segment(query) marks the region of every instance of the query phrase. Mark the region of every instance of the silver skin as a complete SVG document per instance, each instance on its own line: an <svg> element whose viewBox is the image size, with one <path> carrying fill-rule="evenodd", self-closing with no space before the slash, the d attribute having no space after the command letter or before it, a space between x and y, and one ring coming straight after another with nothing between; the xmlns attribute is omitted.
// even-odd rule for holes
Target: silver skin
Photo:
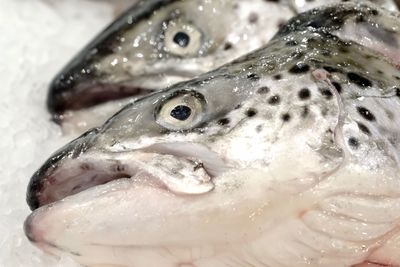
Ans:
<svg viewBox="0 0 400 267"><path fill-rule="evenodd" d="M400 93L398 68L382 54L381 46L369 48L337 37L352 23L358 23L357 31L375 25L376 29L370 37L376 39L374 43L391 46L400 33L392 27L395 22L399 23L398 15L373 6L346 3L299 15L286 25L268 45L216 70L147 96L125 107L101 127L93 129L58 151L34 174L28 189L28 203L34 211L25 222L26 236L43 251L57 255L66 253L85 266L173 267L178 266L215 267L272 266L276 267L343 266L400 266L400 141Z"/></svg>
<svg viewBox="0 0 400 267"><path fill-rule="evenodd" d="M48 99L48 105L56 120L62 124L65 133L81 133L85 130L102 124L108 118L129 102L152 91L161 89L180 81L187 80L222 65L267 43L278 30L280 25L296 14L326 4L340 2L339 0L322 0L308 1L294 0L272 1L256 0L234 1L220 0L206 1L200 0L170 1L150 0L136 3L128 12L120 16L106 31L102 33L61 72L52 83ZM174 35L181 31L190 36L188 47L181 47L174 42ZM373 1L392 10L397 8L395 3L391 0ZM121 6L121 1L114 3L117 8Z"/></svg>
<svg viewBox="0 0 400 267"><path fill-rule="evenodd" d="M289 7L273 1L255 0L174 0L148 0L140 1L120 17L81 52L57 75L51 85L48 98L48 106L57 121L63 124L64 130L81 133L85 129L102 124L109 117L127 103L154 90L158 90L180 81L187 80L222 65L267 43L278 30L281 25L295 14ZM173 40L177 33L183 33L190 37L189 43L182 45ZM108 104L112 100L121 100Z"/></svg>
<svg viewBox="0 0 400 267"><path fill-rule="evenodd" d="M321 6L326 5L334 4L340 2L337 0L288 0L291 6L299 13L307 11ZM391 0L352 0L352 1L357 3L370 2L376 5L378 5L387 9L391 11L397 11L398 9L398 2Z"/></svg>

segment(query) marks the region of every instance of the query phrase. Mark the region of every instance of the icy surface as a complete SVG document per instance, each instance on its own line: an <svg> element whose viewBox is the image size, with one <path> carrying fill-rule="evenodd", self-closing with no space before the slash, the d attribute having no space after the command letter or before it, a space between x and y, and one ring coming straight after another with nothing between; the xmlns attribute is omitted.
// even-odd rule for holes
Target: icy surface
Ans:
<svg viewBox="0 0 400 267"><path fill-rule="evenodd" d="M45 100L48 84L57 71L90 39L111 20L115 10L104 1L70 0L0 0L0 77L1 83L0 90L1 94L0 101L0 167L1 171L0 192L0 266L15 267L36 267L57 266L68 267L77 265L66 259L56 260L43 254L29 243L22 232L23 221L30 212L25 201L26 186L32 173L40 166L49 155L71 138L67 136L62 136L58 127L50 122L45 106Z"/></svg>

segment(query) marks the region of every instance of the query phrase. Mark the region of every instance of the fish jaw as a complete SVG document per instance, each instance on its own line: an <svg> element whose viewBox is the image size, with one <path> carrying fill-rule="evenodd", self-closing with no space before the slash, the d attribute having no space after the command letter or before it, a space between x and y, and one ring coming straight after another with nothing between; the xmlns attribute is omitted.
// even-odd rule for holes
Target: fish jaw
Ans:
<svg viewBox="0 0 400 267"><path fill-rule="evenodd" d="M73 172L72 164L79 165L86 162L85 173L90 172L89 159L100 161L104 172L113 168L108 162L114 162L114 169L129 174L124 178L113 180L105 184L95 186L57 201L43 201L26 221L25 230L28 237L33 243L46 252L57 255L67 253L81 263L90 266L100 264L111 264L125 266L177 266L181 263L192 263L196 266L223 266L233 257L240 259L248 257L247 253L252 255L254 247L266 246L270 241L262 238L283 221L307 210L316 200L313 196L299 197L299 193L308 190L323 180L340 165L340 160L331 165L327 164L320 165L321 156L308 144L307 131L303 131L304 135L287 142L283 145L279 144L270 152L276 159L265 169L240 168L240 164L224 159L229 168L217 169L206 164L216 163L220 166L219 159L203 145L183 142L171 144L159 143L147 147L134 157L120 154L119 167L115 167L116 154L103 155L104 161L99 154L94 157L90 148L72 159L67 157L57 168L66 171ZM172 154L178 157L187 158L194 149L213 179L204 183L213 187L203 187L203 191L182 191L182 187L177 187L152 176L147 172L129 171L135 158L151 157L156 152L161 155ZM256 255L250 256L250 262L273 262L273 256L265 256L265 252L255 249ZM171 250L175 256L169 257L165 255L165 248ZM196 251L202 251L198 256L189 256ZM221 145L216 144L214 151Z"/></svg>
<svg viewBox="0 0 400 267"><path fill-rule="evenodd" d="M50 85L47 101L48 109L58 124L70 124L81 121L77 128L89 129L93 124L83 116L75 120L70 119L72 113L79 111L85 111L90 108L107 102L111 102L118 106L118 101L127 98L134 99L171 85L191 78L222 65L237 57L255 49L266 43L275 33L278 29L280 24L289 19L293 14L287 6L276 3L259 0L255 1L227 1L223 0L213 1L167 1L153 0L139 2L123 14L89 44L58 74ZM197 24L204 33L203 46L196 55L174 55L162 48L160 39L164 38L161 27L168 20L175 9L186 15L191 19L196 18ZM256 16L255 22L248 22L250 15ZM271 12L270 16L261 16L267 12ZM233 12L226 12L226 8L231 8ZM201 13L196 5L201 6ZM223 14L224 21L219 20ZM218 24L218 32L214 26ZM105 117L100 114L101 120ZM84 128L83 124L89 125Z"/></svg>
<svg viewBox="0 0 400 267"><path fill-rule="evenodd" d="M28 204L33 210L39 207L53 203L96 186L111 183L126 178L142 183L160 187L177 194L202 194L212 191L214 187L212 179L229 169L224 160L205 146L192 143L162 143L159 144L119 153L108 154L97 151L77 151L83 147L69 145L58 154L52 157L34 174L28 187ZM79 143L78 138L74 143Z"/></svg>

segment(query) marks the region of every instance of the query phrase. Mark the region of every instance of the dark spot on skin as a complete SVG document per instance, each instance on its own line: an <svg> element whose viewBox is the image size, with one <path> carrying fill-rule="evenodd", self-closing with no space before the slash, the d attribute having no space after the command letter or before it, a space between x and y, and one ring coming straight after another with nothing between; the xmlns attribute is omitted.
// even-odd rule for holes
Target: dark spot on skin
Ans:
<svg viewBox="0 0 400 267"><path fill-rule="evenodd" d="M330 99L332 99L333 95L331 91L329 89L325 88L321 88L319 89L321 93L325 98L329 100Z"/></svg>
<svg viewBox="0 0 400 267"><path fill-rule="evenodd" d="M398 138L394 137L389 137L388 139L391 144L395 146L397 146L399 142L398 143Z"/></svg>
<svg viewBox="0 0 400 267"><path fill-rule="evenodd" d="M251 80L256 81L260 79L260 78L257 74L253 73L251 73L247 75L247 78Z"/></svg>
<svg viewBox="0 0 400 267"><path fill-rule="evenodd" d="M377 72L379 75L383 75L383 71L381 70L377 70Z"/></svg>
<svg viewBox="0 0 400 267"><path fill-rule="evenodd" d="M227 118L223 118L219 120L218 123L220 125L226 125L230 123L230 120Z"/></svg>
<svg viewBox="0 0 400 267"><path fill-rule="evenodd" d="M242 106L242 104L238 104L235 108L235 110L240 109Z"/></svg>
<svg viewBox="0 0 400 267"><path fill-rule="evenodd" d="M373 15L376 16L380 13L376 10L374 9L373 9L369 12Z"/></svg>
<svg viewBox="0 0 400 267"><path fill-rule="evenodd" d="M392 76L397 80L400 80L400 77L395 75Z"/></svg>
<svg viewBox="0 0 400 267"><path fill-rule="evenodd" d="M255 13L250 13L249 17L248 19L249 23L254 24L258 22L258 15Z"/></svg>
<svg viewBox="0 0 400 267"><path fill-rule="evenodd" d="M357 16L355 21L357 22L355 23L360 23L365 21L365 17L363 15L359 15Z"/></svg>
<svg viewBox="0 0 400 267"><path fill-rule="evenodd" d="M318 44L318 43L317 39L316 39L312 37L307 39L307 44Z"/></svg>
<svg viewBox="0 0 400 267"><path fill-rule="evenodd" d="M290 121L291 117L289 113L286 113L281 115L281 119L285 122L286 122Z"/></svg>
<svg viewBox="0 0 400 267"><path fill-rule="evenodd" d="M263 125L258 125L256 128L256 132L259 133L262 131L263 127Z"/></svg>
<svg viewBox="0 0 400 267"><path fill-rule="evenodd" d="M307 117L309 113L309 109L308 106L304 106L302 111L301 116L302 118L306 118Z"/></svg>
<svg viewBox="0 0 400 267"><path fill-rule="evenodd" d="M226 50L230 50L233 46L232 43L229 42L225 43L223 50L224 48L225 52Z"/></svg>
<svg viewBox="0 0 400 267"><path fill-rule="evenodd" d="M302 100L306 100L310 98L311 96L310 90L308 88L304 88L300 90L298 94L298 97Z"/></svg>
<svg viewBox="0 0 400 267"><path fill-rule="evenodd" d="M326 50L323 50L322 49L321 54L326 57L331 57L332 55L330 51Z"/></svg>
<svg viewBox="0 0 400 267"><path fill-rule="evenodd" d="M187 120L190 116L192 111L191 110L188 106L182 105L177 105L170 113L170 115L174 118L178 120L183 121Z"/></svg>
<svg viewBox="0 0 400 267"><path fill-rule="evenodd" d="M292 58L297 59L301 59L304 55L304 53L302 52L293 52L291 55Z"/></svg>
<svg viewBox="0 0 400 267"><path fill-rule="evenodd" d="M310 62L317 63L315 64L320 64L324 63L324 61L320 59L314 58L310 58L310 60L309 58Z"/></svg>
<svg viewBox="0 0 400 267"><path fill-rule="evenodd" d="M345 54L349 52L348 48L344 47L340 47L339 46L338 51Z"/></svg>
<svg viewBox="0 0 400 267"><path fill-rule="evenodd" d="M289 41L287 41L286 44L286 46L294 46L298 45L297 41L293 40Z"/></svg>
<svg viewBox="0 0 400 267"><path fill-rule="evenodd" d="M371 81L360 75L352 72L349 72L347 75L350 81L351 82L362 88L368 87L373 85L372 84Z"/></svg>
<svg viewBox="0 0 400 267"><path fill-rule="evenodd" d="M246 112L246 116L250 117L254 117L257 113L257 110L256 110L252 108L248 109Z"/></svg>
<svg viewBox="0 0 400 267"><path fill-rule="evenodd" d="M324 118L328 113L329 109L327 107L324 107L323 109L322 107L321 114Z"/></svg>
<svg viewBox="0 0 400 267"><path fill-rule="evenodd" d="M360 106L356 108L358 109L357 110L360 115L365 119L369 121L375 121L376 119L374 115L366 108L361 106Z"/></svg>
<svg viewBox="0 0 400 267"><path fill-rule="evenodd" d="M359 147L359 143L358 139L357 139L354 137L350 137L348 140L349 147L350 145L352 148L357 149Z"/></svg>
<svg viewBox="0 0 400 267"><path fill-rule="evenodd" d="M269 87L265 86L261 87L257 90L258 95L259 94L268 94L270 91Z"/></svg>
<svg viewBox="0 0 400 267"><path fill-rule="evenodd" d="M174 37L173 40L173 41L181 47L187 47L189 44L190 40L190 36L187 34L183 32L177 32Z"/></svg>
<svg viewBox="0 0 400 267"><path fill-rule="evenodd" d="M80 169L83 170L87 171L91 169L91 166L89 164L85 163L84 163L80 165Z"/></svg>
<svg viewBox="0 0 400 267"><path fill-rule="evenodd" d="M340 95L341 91L342 93L342 88L340 84L337 82L332 82L332 84Z"/></svg>
<svg viewBox="0 0 400 267"><path fill-rule="evenodd" d="M115 168L116 172L124 172L125 170L125 166L123 165L118 164ZM129 177L128 175L127 177Z"/></svg>
<svg viewBox="0 0 400 267"><path fill-rule="evenodd" d="M340 71L336 68L329 66L324 66L323 69L331 73L338 72Z"/></svg>
<svg viewBox="0 0 400 267"><path fill-rule="evenodd" d="M371 133L368 127L365 125L359 122L357 124L360 130L364 133L368 135L372 134Z"/></svg>
<svg viewBox="0 0 400 267"><path fill-rule="evenodd" d="M274 75L273 77L275 80L279 80L282 79L282 75L280 74L276 74L278 75Z"/></svg>
<svg viewBox="0 0 400 267"><path fill-rule="evenodd" d="M400 88L395 88L395 93L397 97L400 97Z"/></svg>
<svg viewBox="0 0 400 267"><path fill-rule="evenodd" d="M385 112L387 116L390 120L393 120L394 118L395 117L393 112L389 110L385 110Z"/></svg>
<svg viewBox="0 0 400 267"><path fill-rule="evenodd" d="M290 68L289 72L293 74L299 74L304 73L309 71L310 69L309 65L308 65L304 63L300 62L298 63L291 68Z"/></svg>
<svg viewBox="0 0 400 267"><path fill-rule="evenodd" d="M280 99L279 95L273 95L275 96L271 96L268 101L269 104L272 105L278 105L280 103Z"/></svg>

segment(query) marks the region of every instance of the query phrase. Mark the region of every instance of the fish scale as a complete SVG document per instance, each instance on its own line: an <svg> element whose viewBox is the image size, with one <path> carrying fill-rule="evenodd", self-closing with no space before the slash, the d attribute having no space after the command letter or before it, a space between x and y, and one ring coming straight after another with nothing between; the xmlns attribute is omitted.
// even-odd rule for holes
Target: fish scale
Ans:
<svg viewBox="0 0 400 267"><path fill-rule="evenodd" d="M50 87L47 103L50 112L66 133L78 133L86 129L99 125L125 105L140 97L178 82L191 79L200 74L215 68L266 44L288 19L299 13L317 7L342 2L338 0L289 0L275 1L253 0L230 1L224 0L189 0L183 1L147 0L137 2L101 33L68 64L55 78ZM379 34L390 39L391 35L382 31L375 31L373 26L366 24L361 30L344 28L341 34L350 38L363 39L364 45L368 45L370 35ZM397 9L394 0L380 0L378 1L369 1L393 11ZM391 48L386 54L399 64L400 60L396 55L396 49ZM357 17L358 23L364 23L362 17ZM358 0L352 2L361 3L365 1Z"/></svg>
<svg viewBox="0 0 400 267"><path fill-rule="evenodd" d="M386 33L386 21L392 21L394 15L374 6L348 3L314 10L294 18L266 46L195 79L177 84L127 105L100 127L89 132L61 149L33 175L28 191L28 201L33 211L25 223L25 231L30 240L45 251L57 254L65 252L82 264L90 266L109 264L125 266L186 266L198 267L221 266L268 266L281 267L297 266L348 267L372 263L399 267L400 185L397 139L398 133L398 68L385 54L386 50L342 39L334 35L360 14ZM179 177L169 170L170 166L179 170ZM73 190L61 190L66 182ZM384 43L391 38L375 40ZM102 179L91 179L93 174Z"/></svg>

